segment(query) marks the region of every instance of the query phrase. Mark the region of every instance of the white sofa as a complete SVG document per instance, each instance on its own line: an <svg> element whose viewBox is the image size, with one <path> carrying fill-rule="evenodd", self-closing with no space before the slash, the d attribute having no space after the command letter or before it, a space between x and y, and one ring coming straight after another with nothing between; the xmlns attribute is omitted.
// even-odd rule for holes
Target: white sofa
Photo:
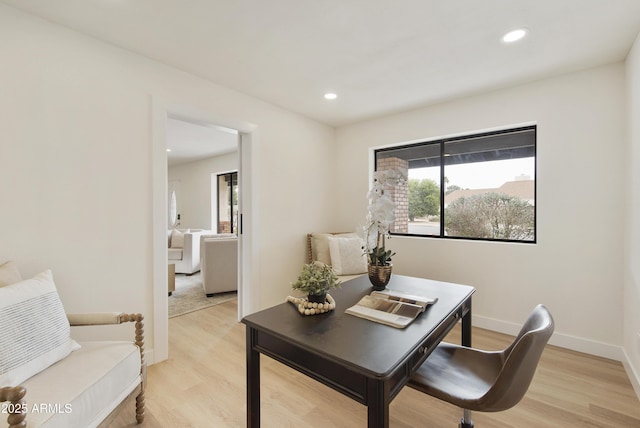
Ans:
<svg viewBox="0 0 640 428"><path fill-rule="evenodd" d="M168 239L168 261L175 264L175 273L182 273L191 275L201 270L200 261L200 237L204 234L211 234L211 231L200 229L174 229L168 231L167 237Z"/></svg>
<svg viewBox="0 0 640 428"><path fill-rule="evenodd" d="M201 235L201 270L203 289L207 297L210 297L217 293L233 291L237 290L238 274L238 237L234 234L218 234L214 235Z"/></svg>
<svg viewBox="0 0 640 428"><path fill-rule="evenodd" d="M0 317L3 327L0 331L0 402L9 427L108 427L128 397L136 395L136 422L141 423L144 418L144 395L145 377L143 316L138 314L108 313L65 315L49 270L23 281L14 265L8 262L0 265ZM135 341L112 341L76 342L70 337L70 326L121 324L126 322L135 322Z"/></svg>

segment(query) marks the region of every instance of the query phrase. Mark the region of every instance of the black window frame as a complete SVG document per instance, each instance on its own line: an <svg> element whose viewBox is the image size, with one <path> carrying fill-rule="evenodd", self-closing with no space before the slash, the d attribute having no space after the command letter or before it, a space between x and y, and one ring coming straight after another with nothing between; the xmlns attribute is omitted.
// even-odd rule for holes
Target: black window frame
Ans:
<svg viewBox="0 0 640 428"><path fill-rule="evenodd" d="M220 178L224 177L226 183L228 183L230 189L229 194L229 199L227 202L231 208L230 221L230 233L238 235L240 219L238 217L234 223L233 208L233 190L234 186L238 186L238 171L233 171L229 172L216 174L216 209L217 221L216 230L218 234L223 233L227 233L220 230L220 190Z"/></svg>
<svg viewBox="0 0 640 428"><path fill-rule="evenodd" d="M442 239L483 241L488 242L502 242L528 244L536 244L538 239L537 220L537 210L538 206L537 195L537 124L533 124L502 129L440 138L407 144L403 144L376 149L374 149L374 171L377 171L378 166L379 154L383 153L428 146L439 145L439 155L434 165L429 165L425 163L424 167L432 166L440 166L440 228L439 235L429 235L410 233L389 232L393 236L399 236ZM532 152L534 162L533 193L533 240L454 236L445 235L445 197L446 193L445 178L445 171L448 157L445 148L447 143L458 142L466 140L481 139L502 136L513 135L525 132L533 132L533 148L527 150ZM490 147L486 151L495 150ZM489 160L502 160L498 158ZM528 156L518 156L523 158Z"/></svg>

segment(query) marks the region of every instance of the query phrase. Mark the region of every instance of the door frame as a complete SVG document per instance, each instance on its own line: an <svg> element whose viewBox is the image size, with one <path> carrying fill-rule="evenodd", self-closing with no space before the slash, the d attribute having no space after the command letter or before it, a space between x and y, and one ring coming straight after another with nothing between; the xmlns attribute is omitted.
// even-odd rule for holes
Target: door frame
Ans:
<svg viewBox="0 0 640 428"><path fill-rule="evenodd" d="M176 118L182 118L195 123L211 124L238 131L238 182L241 190L239 204L241 231L238 236L238 320L253 311L259 298L252 279L256 264L252 263L255 248L256 220L252 214L257 209L253 191L255 178L252 155L257 133L257 126L248 122L235 120L209 112L170 102L157 97L152 97L152 240L152 281L151 299L153 306L153 353L150 359L153 363L162 361L168 358L168 303L167 282L168 278L167 265L167 191L168 181L166 143L166 122L169 116Z"/></svg>

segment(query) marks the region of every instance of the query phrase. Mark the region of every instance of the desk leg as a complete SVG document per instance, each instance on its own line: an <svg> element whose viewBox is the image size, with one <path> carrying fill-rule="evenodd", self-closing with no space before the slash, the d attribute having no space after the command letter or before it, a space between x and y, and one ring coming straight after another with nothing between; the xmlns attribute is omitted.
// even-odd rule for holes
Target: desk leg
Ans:
<svg viewBox="0 0 640 428"><path fill-rule="evenodd" d="M260 428L260 353L253 349L253 336L254 330L248 326L246 329L246 349L247 403L247 428Z"/></svg>
<svg viewBox="0 0 640 428"><path fill-rule="evenodd" d="M389 428L389 406L390 402L389 395L389 387L384 382L380 381L368 380L368 397L367 401L368 421L368 428Z"/></svg>
<svg viewBox="0 0 640 428"><path fill-rule="evenodd" d="M463 316L462 321L462 330L461 334L462 334L461 342L462 346L469 347L473 346L472 345L472 303L469 298L469 309L467 313Z"/></svg>

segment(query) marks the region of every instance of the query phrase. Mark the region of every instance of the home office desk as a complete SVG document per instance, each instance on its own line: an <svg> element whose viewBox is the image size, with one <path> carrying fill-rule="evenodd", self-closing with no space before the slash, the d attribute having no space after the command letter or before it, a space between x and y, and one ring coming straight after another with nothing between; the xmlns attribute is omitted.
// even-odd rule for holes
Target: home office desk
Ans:
<svg viewBox="0 0 640 428"><path fill-rule="evenodd" d="M318 381L368 407L368 427L385 428L389 427L389 404L415 371L458 321L462 319L462 345L471 347L471 298L475 288L468 286L397 275L393 275L387 288L438 298L436 302L404 329L398 329L343 313L371 290L369 278L365 275L343 283L341 288L330 291L336 302L336 310L321 315L303 316L292 303L284 303L247 316L242 321L246 326L247 392L247 427L256 428L260 426L260 353L266 355Z"/></svg>

